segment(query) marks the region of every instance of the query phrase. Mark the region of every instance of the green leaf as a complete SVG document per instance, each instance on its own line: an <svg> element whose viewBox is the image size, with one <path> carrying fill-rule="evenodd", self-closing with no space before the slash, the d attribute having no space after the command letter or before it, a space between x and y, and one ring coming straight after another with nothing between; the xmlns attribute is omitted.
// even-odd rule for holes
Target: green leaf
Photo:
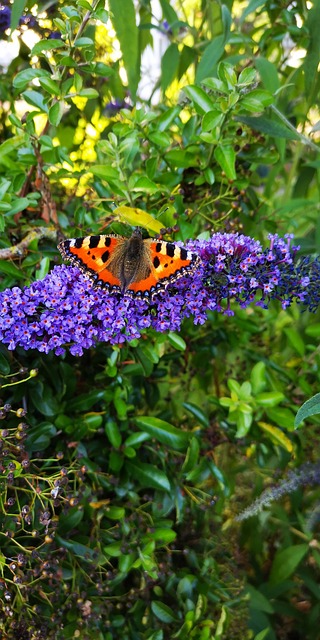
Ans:
<svg viewBox="0 0 320 640"><path fill-rule="evenodd" d="M243 123L247 125L253 129L276 138L282 138L290 140L299 140L300 138L299 134L286 127L281 123L277 121L269 119L263 116L256 117L246 116L236 116L236 120Z"/></svg>
<svg viewBox="0 0 320 640"><path fill-rule="evenodd" d="M49 112L49 119L51 125L56 126L60 123L64 112L64 102L62 101L57 101L50 107Z"/></svg>
<svg viewBox="0 0 320 640"><path fill-rule="evenodd" d="M206 48L197 68L196 77L196 82L200 82L206 78L216 74L215 72L217 64L223 55L226 42L225 34L221 34L214 38L214 39Z"/></svg>
<svg viewBox="0 0 320 640"><path fill-rule="evenodd" d="M280 84L277 69L275 65L267 59L261 56L261 57L254 58L254 64L261 78L263 84L268 91L273 95L274 95L279 88Z"/></svg>
<svg viewBox="0 0 320 640"><path fill-rule="evenodd" d="M96 176L100 178L108 181L109 180L115 180L119 179L119 172L114 168L110 166L106 165L92 165L88 170Z"/></svg>
<svg viewBox="0 0 320 640"><path fill-rule="evenodd" d="M266 407L274 407L276 406L285 399L285 395L280 392L263 392L261 393L260 393L255 396L255 400L259 406Z"/></svg>
<svg viewBox="0 0 320 640"><path fill-rule="evenodd" d="M214 128L220 125L224 117L222 113L216 109L215 109L206 113L203 118L202 125L202 130L205 132L210 131Z"/></svg>
<svg viewBox="0 0 320 640"><path fill-rule="evenodd" d="M34 78L50 79L50 74L48 71L41 69L27 68L17 73L13 79L13 86L21 92Z"/></svg>
<svg viewBox="0 0 320 640"><path fill-rule="evenodd" d="M263 611L266 613L274 613L274 610L270 602L265 595L256 589L251 585L246 586L246 591L249 595L250 601L250 609L257 609L257 611Z"/></svg>
<svg viewBox="0 0 320 640"><path fill-rule="evenodd" d="M180 106L176 106L165 110L163 114L158 118L156 122L157 124L157 129L159 132L163 132L168 129L175 120L179 115L181 110Z"/></svg>
<svg viewBox="0 0 320 640"><path fill-rule="evenodd" d="M167 88L173 81L177 75L179 64L179 57L180 57L178 45L175 43L171 43L167 49L162 57L161 62L161 88L164 93Z"/></svg>
<svg viewBox="0 0 320 640"><path fill-rule="evenodd" d="M320 323L316 323L309 325L305 330L306 335L307 335L314 338L319 338L320 336Z"/></svg>
<svg viewBox="0 0 320 640"><path fill-rule="evenodd" d="M36 272L35 276L37 280L42 280L48 273L50 269L50 259L47 255L46 257L42 258L40 262L40 265Z"/></svg>
<svg viewBox="0 0 320 640"><path fill-rule="evenodd" d="M44 88L50 95L59 96L60 94L60 88L57 82L56 82L49 77L44 76L46 77L41 77L39 78L39 82L42 88Z"/></svg>
<svg viewBox="0 0 320 640"><path fill-rule="evenodd" d="M231 180L235 180L237 176L235 169L235 161L236 157L235 152L233 147L228 145L220 145L214 149L214 154L215 158L224 172L225 172L227 178Z"/></svg>
<svg viewBox="0 0 320 640"><path fill-rule="evenodd" d="M10 25L11 31L12 32L15 30L19 23L19 21L24 11L25 6L26 4L26 0L14 0L14 2L10 5L11 7L11 21Z"/></svg>
<svg viewBox="0 0 320 640"><path fill-rule="evenodd" d="M43 383L39 380L34 386L32 390L32 402L41 415L49 417L59 414L59 403L57 398L53 395L51 390L49 387L45 387Z"/></svg>
<svg viewBox="0 0 320 640"><path fill-rule="evenodd" d="M150 542L150 540L154 541L163 545L169 544L174 541L177 537L177 533L170 528L158 527L143 537L143 542L146 543Z"/></svg>
<svg viewBox="0 0 320 640"><path fill-rule="evenodd" d="M302 560L307 554L309 549L309 545L305 543L302 544L289 546L276 552L273 562L270 575L270 583L279 583L284 581L292 575Z"/></svg>
<svg viewBox="0 0 320 640"><path fill-rule="evenodd" d="M304 341L299 332L299 331L291 327L289 327L284 329L284 331L293 349L302 357L305 355L305 345Z"/></svg>
<svg viewBox="0 0 320 640"><path fill-rule="evenodd" d="M48 107L44 100L45 100L44 96L39 92L34 90L27 90L22 93L23 98L25 99L27 103L38 108L41 112L48 113Z"/></svg>
<svg viewBox="0 0 320 640"><path fill-rule="evenodd" d="M81 37L77 39L76 39L74 43L74 46L80 48L90 47L94 47L94 42L91 38L85 37Z"/></svg>
<svg viewBox="0 0 320 640"><path fill-rule="evenodd" d="M122 507L112 506L110 507L106 507L105 509L105 513L106 517L112 520L120 520L124 519L125 515L125 509Z"/></svg>
<svg viewBox="0 0 320 640"><path fill-rule="evenodd" d="M151 607L152 611L157 618L163 623L168 624L172 622L176 622L178 619L171 608L167 605L159 601L153 600L151 603Z"/></svg>
<svg viewBox="0 0 320 640"><path fill-rule="evenodd" d="M305 23L305 28L307 31L309 40L307 46L307 53L305 57L303 65L304 71L306 96L308 97L307 105L311 105L315 93L318 89L318 84L319 80L318 69L320 54L320 41L319 37L320 23L320 2L315 2L308 12L307 19Z"/></svg>
<svg viewBox="0 0 320 640"><path fill-rule="evenodd" d="M184 86L183 91L191 101L192 101L197 112L201 115L210 111L214 110L214 103L204 90L197 86L193 85L189 85L185 87Z"/></svg>
<svg viewBox="0 0 320 640"><path fill-rule="evenodd" d="M160 0L160 3L164 18L165 18L171 27L174 23L179 21L178 15L177 14L174 9L171 5L170 1L166 0Z"/></svg>
<svg viewBox="0 0 320 640"><path fill-rule="evenodd" d="M80 394L74 398L69 399L68 406L68 411L71 413L75 412L88 411L92 408L94 404L98 403L100 401L104 398L105 392L100 389L93 389L91 392L85 393Z"/></svg>
<svg viewBox="0 0 320 640"><path fill-rule="evenodd" d="M205 414L199 407L192 403L188 402L183 402L183 404L184 408L192 414L203 426L207 427L209 426L209 422L208 418Z"/></svg>
<svg viewBox="0 0 320 640"><path fill-rule="evenodd" d="M122 437L117 424L112 418L109 418L106 423L105 426L105 432L109 440L113 447L117 449L121 446L122 441Z"/></svg>
<svg viewBox="0 0 320 640"><path fill-rule="evenodd" d="M100 97L98 91L93 88L83 88L85 89L81 89L78 94L79 96L88 98L88 99Z"/></svg>
<svg viewBox="0 0 320 640"><path fill-rule="evenodd" d="M314 415L320 414L320 392L308 400L301 406L296 415L294 423L295 429L306 419Z"/></svg>
<svg viewBox="0 0 320 640"><path fill-rule="evenodd" d="M262 0L250 0L247 5L244 5L244 9L240 17L240 23L242 24L248 15L255 12L260 6L265 5L265 2Z"/></svg>
<svg viewBox="0 0 320 640"><path fill-rule="evenodd" d="M148 433L159 442L174 449L185 451L187 449L191 434L178 429L169 423L155 417L147 416L139 416L134 422L144 431Z"/></svg>
<svg viewBox="0 0 320 640"><path fill-rule="evenodd" d="M133 0L109 0L110 17L116 32L117 37L119 41L122 53L124 66L126 70L128 78L129 90L134 101L139 79L139 70L140 66L139 61L140 56L139 51L139 35L136 23L136 12Z"/></svg>
<svg viewBox="0 0 320 640"><path fill-rule="evenodd" d="M8 361L4 355L0 351L0 371L3 376L8 375L10 372L10 365Z"/></svg>
<svg viewBox="0 0 320 640"><path fill-rule="evenodd" d="M65 513L60 514L59 519L59 533L64 534L78 526L82 520L85 512L77 507L73 507Z"/></svg>
<svg viewBox="0 0 320 640"><path fill-rule="evenodd" d="M35 44L31 52L31 55L38 55L43 52L52 51L56 49L62 48L66 47L66 43L61 40L57 39L52 39L48 40L41 40Z"/></svg>
<svg viewBox="0 0 320 640"><path fill-rule="evenodd" d="M20 212L27 208L30 204L29 199L26 197L20 197L22 198L17 198L13 200L9 209L8 212L9 215L13 215Z"/></svg>
<svg viewBox="0 0 320 640"><path fill-rule="evenodd" d="M140 192L152 195L153 194L157 193L159 190L158 186L148 178L144 176L145 177L140 177L134 182L134 186L132 186L131 190L135 192Z"/></svg>
<svg viewBox="0 0 320 640"><path fill-rule="evenodd" d="M283 407L277 407L273 408L268 408L267 413L268 418L275 422L279 426L287 430L288 431L292 431L294 428L294 419L295 417L293 413L290 409Z"/></svg>
<svg viewBox="0 0 320 640"><path fill-rule="evenodd" d="M126 468L131 474L140 484L143 487L150 488L148 487L163 490L170 492L171 489L169 480L168 479L164 472L158 469L153 465L145 463L140 463L138 464L131 461L126 461Z"/></svg>
<svg viewBox="0 0 320 640"><path fill-rule="evenodd" d="M198 461L200 446L197 437L191 437L190 444L187 451L186 457L183 463L182 468L183 473L187 473L195 468Z"/></svg>
<svg viewBox="0 0 320 640"><path fill-rule="evenodd" d="M19 279L25 279L26 275L15 266L14 264L4 260L0 260L0 272L1 272Z"/></svg>
<svg viewBox="0 0 320 640"><path fill-rule="evenodd" d="M255 364L251 372L250 377L250 381L252 389L253 395L257 394L262 392L265 387L267 383L266 374L266 366L264 362L260 361Z"/></svg>
<svg viewBox="0 0 320 640"><path fill-rule="evenodd" d="M175 333L170 331L168 334L168 341L172 347L179 351L185 351L187 346L186 343L181 336Z"/></svg>

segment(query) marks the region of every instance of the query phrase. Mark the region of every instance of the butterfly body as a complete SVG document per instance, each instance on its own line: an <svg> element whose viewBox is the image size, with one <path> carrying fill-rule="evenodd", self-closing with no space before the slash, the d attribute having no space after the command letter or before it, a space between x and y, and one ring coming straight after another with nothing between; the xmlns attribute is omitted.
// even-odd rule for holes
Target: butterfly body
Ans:
<svg viewBox="0 0 320 640"><path fill-rule="evenodd" d="M168 285L187 273L193 273L201 261L198 255L176 244L155 239L143 239L140 231L136 229L130 238L113 235L102 235L90 236L62 241L58 246L59 250L64 258L80 268L88 278L92 280L95 284L110 291L114 291L134 297L143 298L149 298L159 291L165 289Z"/></svg>

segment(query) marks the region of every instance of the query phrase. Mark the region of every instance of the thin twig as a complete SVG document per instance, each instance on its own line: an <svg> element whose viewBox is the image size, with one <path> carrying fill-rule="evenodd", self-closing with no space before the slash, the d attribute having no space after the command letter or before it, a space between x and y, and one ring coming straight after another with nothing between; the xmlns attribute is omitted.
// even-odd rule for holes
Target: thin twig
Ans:
<svg viewBox="0 0 320 640"><path fill-rule="evenodd" d="M5 260L13 259L17 259L23 257L27 253L29 245L33 240L37 239L41 239L45 237L50 239L56 241L57 237L57 230L53 227L40 227L34 229L28 233L24 239L19 243L10 247L0 249L0 259Z"/></svg>

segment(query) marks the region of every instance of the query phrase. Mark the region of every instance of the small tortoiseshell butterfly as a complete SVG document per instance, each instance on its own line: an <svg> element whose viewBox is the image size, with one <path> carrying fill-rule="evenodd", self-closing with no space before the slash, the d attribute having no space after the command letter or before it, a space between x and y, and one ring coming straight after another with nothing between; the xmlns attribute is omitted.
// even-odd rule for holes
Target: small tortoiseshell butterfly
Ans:
<svg viewBox="0 0 320 640"><path fill-rule="evenodd" d="M57 246L64 259L81 269L88 278L98 286L133 297L144 298L149 298L182 276L193 273L200 263L200 256L174 243L153 239L143 239L140 229L135 229L130 238L113 235L94 235L81 238L64 240Z"/></svg>

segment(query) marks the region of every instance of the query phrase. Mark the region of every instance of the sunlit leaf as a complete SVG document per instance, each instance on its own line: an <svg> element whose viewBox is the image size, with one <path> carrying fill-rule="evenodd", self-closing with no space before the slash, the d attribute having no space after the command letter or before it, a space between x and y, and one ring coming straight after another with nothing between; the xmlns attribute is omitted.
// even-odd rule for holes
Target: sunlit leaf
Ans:
<svg viewBox="0 0 320 640"><path fill-rule="evenodd" d="M135 421L137 425L158 441L172 448L180 450L186 450L190 439L190 434L175 427L169 423L156 417L148 416L139 416Z"/></svg>

